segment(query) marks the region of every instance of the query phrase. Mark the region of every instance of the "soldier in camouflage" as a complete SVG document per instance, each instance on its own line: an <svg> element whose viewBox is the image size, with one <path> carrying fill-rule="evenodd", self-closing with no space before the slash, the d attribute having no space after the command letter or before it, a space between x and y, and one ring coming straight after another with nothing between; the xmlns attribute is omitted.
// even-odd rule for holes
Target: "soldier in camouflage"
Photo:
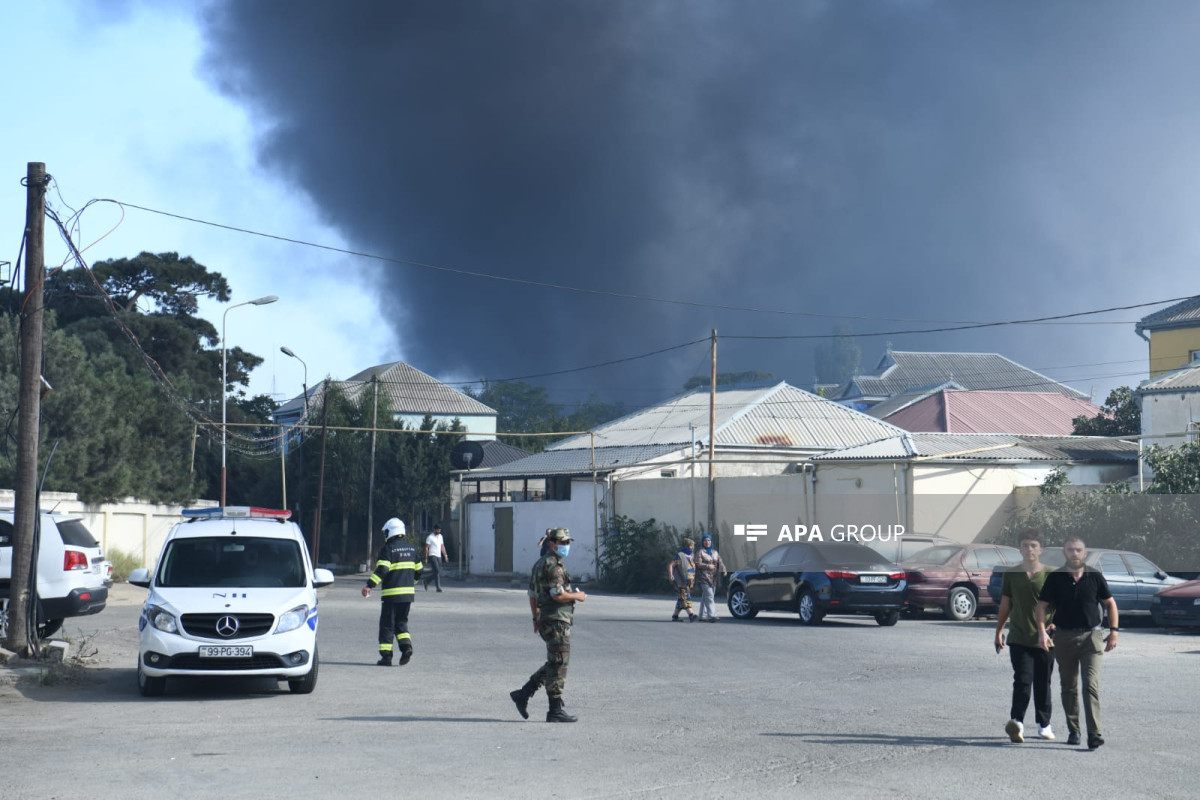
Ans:
<svg viewBox="0 0 1200 800"><path fill-rule="evenodd" d="M575 602L582 602L587 598L584 592L571 589L569 577L562 561L569 553L571 538L567 528L554 528L547 533L545 545L548 551L534 566L530 585L536 602L533 618L534 631L546 642L547 660L529 679L523 687L509 694L522 718L528 719L527 704L540 686L545 686L549 699L549 707L546 722L574 722L578 719L564 712L562 697L570 656L570 633Z"/></svg>

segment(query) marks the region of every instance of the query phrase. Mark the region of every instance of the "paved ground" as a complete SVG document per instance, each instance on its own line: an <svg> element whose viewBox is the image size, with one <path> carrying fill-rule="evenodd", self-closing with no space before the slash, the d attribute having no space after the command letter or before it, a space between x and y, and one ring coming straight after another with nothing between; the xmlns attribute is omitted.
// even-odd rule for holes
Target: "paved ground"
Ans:
<svg viewBox="0 0 1200 800"><path fill-rule="evenodd" d="M507 696L538 665L544 651L531 629L523 590L456 583L441 594L419 592L411 621L418 654L407 667L374 668L377 600L358 597L361 580L344 578L321 592L321 676L315 694L295 697L271 681L173 681L162 699L142 699L135 688L136 619L144 591L118 585L105 612L66 624L75 652L97 650L80 680L48 687L29 680L0 687L0 795L5 798L180 797L374 797L404 791L437 798L640 798L795 797L819 793L852 798L1000 796L1195 797L1195 745L1200 729L1197 701L1200 636L1166 635L1153 628L1125 626L1120 648L1104 660L1103 695L1108 745L1096 752L1039 741L1012 746L1002 734L1011 677L1006 657L993 654L990 622L904 621L890 629L866 619L829 618L820 628L802 628L792 616L764 614L752 622L669 623L670 599L593 595L579 608L566 699L577 725L546 725L543 694L530 721L520 720ZM1065 726L1056 704L1055 726L1065 738Z"/></svg>

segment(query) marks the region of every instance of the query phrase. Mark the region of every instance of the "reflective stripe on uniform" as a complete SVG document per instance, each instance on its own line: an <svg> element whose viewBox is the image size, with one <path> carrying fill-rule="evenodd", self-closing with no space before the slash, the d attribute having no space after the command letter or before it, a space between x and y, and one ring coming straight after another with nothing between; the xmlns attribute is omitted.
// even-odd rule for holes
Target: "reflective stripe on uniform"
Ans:
<svg viewBox="0 0 1200 800"><path fill-rule="evenodd" d="M403 595L413 595L415 592L415 587L409 586L411 587L399 587L384 589L381 593L381 597L387 597Z"/></svg>

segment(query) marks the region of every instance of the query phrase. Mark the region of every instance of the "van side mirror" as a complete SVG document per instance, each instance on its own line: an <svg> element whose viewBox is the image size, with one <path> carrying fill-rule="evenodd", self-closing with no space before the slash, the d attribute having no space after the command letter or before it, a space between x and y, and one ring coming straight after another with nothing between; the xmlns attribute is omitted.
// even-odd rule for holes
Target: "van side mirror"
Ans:
<svg viewBox="0 0 1200 800"><path fill-rule="evenodd" d="M130 572L128 579L128 584L138 586L144 588L148 588L150 583L150 571L146 568L138 568Z"/></svg>
<svg viewBox="0 0 1200 800"><path fill-rule="evenodd" d="M320 588L325 586L332 585L335 581L334 575L330 570L322 568L318 568L313 570L313 582L314 588Z"/></svg>

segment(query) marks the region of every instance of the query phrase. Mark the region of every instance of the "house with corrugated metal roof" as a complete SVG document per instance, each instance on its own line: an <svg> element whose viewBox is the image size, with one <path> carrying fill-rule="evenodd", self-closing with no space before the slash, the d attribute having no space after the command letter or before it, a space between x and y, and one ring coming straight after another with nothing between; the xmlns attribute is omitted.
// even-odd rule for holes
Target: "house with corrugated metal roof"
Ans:
<svg viewBox="0 0 1200 800"><path fill-rule="evenodd" d="M768 386L719 388L712 395L706 387L694 390L554 444L540 453L488 470L473 470L464 480L500 483L499 495L466 505L470 570L479 574L523 572L537 559L536 542L547 527L569 527L576 538L572 559L578 571L594 575L599 538L614 513L637 519L654 518L683 530L697 531L708 526L711 446L711 480L748 479L785 475L810 456L898 435L898 428L785 383ZM544 481L543 495L530 495L528 482Z"/></svg>
<svg viewBox="0 0 1200 800"><path fill-rule="evenodd" d="M469 434L467 439L495 439L497 411L404 362L392 362L367 368L343 381L324 380L312 387L307 387L307 401L304 393L283 404L272 416L276 422L285 425L296 425L310 409L320 407L328 382L336 383L351 401L358 401L366 392L373 402L377 399L380 409L390 413L393 422L403 422L406 428L418 429L426 415L432 416L435 424L450 425L457 419Z"/></svg>
<svg viewBox="0 0 1200 800"><path fill-rule="evenodd" d="M1142 382L1133 393L1141 408L1141 429L1144 445L1177 446L1183 442L1193 440L1200 431L1200 359L1188 366L1164 373Z"/></svg>
<svg viewBox="0 0 1200 800"><path fill-rule="evenodd" d="M897 396L951 386L957 389L1059 393L1066 396L1086 399L1087 395L996 353L959 353L894 351L888 348L874 371L853 377L831 399L862 411Z"/></svg>
<svg viewBox="0 0 1200 800"><path fill-rule="evenodd" d="M1200 357L1200 296L1194 296L1145 317L1136 324L1135 332L1149 343L1149 373L1152 380L1163 373L1188 367Z"/></svg>
<svg viewBox="0 0 1200 800"><path fill-rule="evenodd" d="M888 400L868 410L869 414L911 432L976 433L1005 433L1062 436L1074 433L1073 420L1079 417L1093 418L1101 413L1101 408L1084 399L1053 392L1027 392L972 390L956 390L941 388L923 393L909 393ZM901 398L907 399L903 404L896 401Z"/></svg>

